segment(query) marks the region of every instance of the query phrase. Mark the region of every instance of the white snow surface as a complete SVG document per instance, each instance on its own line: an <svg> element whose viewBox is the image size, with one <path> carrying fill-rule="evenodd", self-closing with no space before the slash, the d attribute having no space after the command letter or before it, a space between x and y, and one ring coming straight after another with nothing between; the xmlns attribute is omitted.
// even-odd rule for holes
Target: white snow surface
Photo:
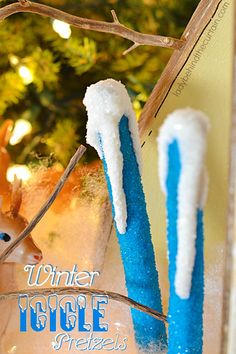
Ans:
<svg viewBox="0 0 236 354"><path fill-rule="evenodd" d="M183 299L189 298L191 289L192 279L192 274L194 266L196 253L195 245L196 237L196 214L197 208L202 209L206 201L208 185L208 179L205 164L206 143L207 133L209 129L208 119L204 113L188 108L176 110L169 115L160 129L160 133L157 139L159 154L159 174L161 187L165 194L167 193L166 186L168 163L168 146L176 139L180 150L181 172L178 188L178 218L177 223L178 243L176 261L175 290L177 295Z"/></svg>
<svg viewBox="0 0 236 354"><path fill-rule="evenodd" d="M124 114L128 119L129 126L137 161L141 171L141 149L137 123L134 111L133 110L131 101L125 87L122 83L112 79L108 79L99 82L88 87L83 102L86 107L88 115L87 130L87 143L95 148L101 159L104 155L107 165L107 171L110 180L112 192L116 225L118 230L121 234L125 234L127 223L127 212L126 199L123 187L123 156L120 149L121 146L119 132L119 122ZM101 147L100 138L102 142L102 149Z"/></svg>

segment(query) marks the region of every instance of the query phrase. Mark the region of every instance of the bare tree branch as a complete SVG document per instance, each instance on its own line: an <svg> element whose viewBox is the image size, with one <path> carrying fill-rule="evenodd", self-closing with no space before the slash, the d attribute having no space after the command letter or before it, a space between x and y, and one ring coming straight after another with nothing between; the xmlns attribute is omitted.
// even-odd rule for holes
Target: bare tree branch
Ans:
<svg viewBox="0 0 236 354"><path fill-rule="evenodd" d="M114 23L120 23L119 19L118 18L114 9L112 11L111 9L112 18L113 16Z"/></svg>
<svg viewBox="0 0 236 354"><path fill-rule="evenodd" d="M48 199L26 227L20 234L18 238L9 245L3 252L0 256L0 264L4 262L7 258L14 250L32 231L45 214L52 204L63 187L66 181L76 165L86 150L86 149L82 144L71 159L68 165L63 174L60 178L53 191Z"/></svg>
<svg viewBox="0 0 236 354"><path fill-rule="evenodd" d="M42 295L47 296L55 294L59 295L72 294L77 295L81 294L88 295L107 295L111 299L115 301L123 303L131 307L141 311L148 314L153 317L163 322L167 322L167 316L147 306L141 304L123 295L109 291L102 290L98 289L87 288L81 287L58 287L54 288L29 289L12 292L4 293L0 293L0 301L4 300L17 299L19 295L23 295L27 294L30 298L36 295Z"/></svg>
<svg viewBox="0 0 236 354"><path fill-rule="evenodd" d="M75 27L82 29L113 34L130 40L138 45L144 45L157 46L176 49L180 49L184 45L185 41L181 39L176 39L171 37L167 37L158 35L144 34L133 30L125 26L120 23L114 10L112 10L113 22L98 21L75 16L71 15L67 13L51 7L45 5L32 2L25 0L20 0L17 2L0 8L0 21L5 19L10 16L16 13L27 12L41 15L47 17L60 20L65 22Z"/></svg>
<svg viewBox="0 0 236 354"><path fill-rule="evenodd" d="M123 55L126 55L127 54L138 47L139 46L141 46L137 43L134 43L133 45L128 48L128 49L123 52Z"/></svg>
<svg viewBox="0 0 236 354"><path fill-rule="evenodd" d="M24 6L30 6L30 2L27 0L18 0L21 5Z"/></svg>

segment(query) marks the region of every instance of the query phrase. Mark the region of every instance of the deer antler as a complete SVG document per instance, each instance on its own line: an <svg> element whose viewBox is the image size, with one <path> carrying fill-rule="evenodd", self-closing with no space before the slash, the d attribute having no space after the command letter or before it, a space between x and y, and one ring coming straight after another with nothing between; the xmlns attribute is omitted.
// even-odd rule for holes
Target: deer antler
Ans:
<svg viewBox="0 0 236 354"><path fill-rule="evenodd" d="M11 202L10 211L11 215L15 218L18 215L20 208L22 200L22 180L18 179L15 174L14 179L12 186L12 191Z"/></svg>
<svg viewBox="0 0 236 354"><path fill-rule="evenodd" d="M14 124L12 120L8 119L6 120L5 120L0 129L0 147L5 147L8 143L12 131L13 125Z"/></svg>

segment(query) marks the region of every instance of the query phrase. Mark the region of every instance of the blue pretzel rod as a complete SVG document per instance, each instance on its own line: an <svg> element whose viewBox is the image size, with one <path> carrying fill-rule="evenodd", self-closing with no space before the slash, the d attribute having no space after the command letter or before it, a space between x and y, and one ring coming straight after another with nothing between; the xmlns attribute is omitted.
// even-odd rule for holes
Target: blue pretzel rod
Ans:
<svg viewBox="0 0 236 354"><path fill-rule="evenodd" d="M156 269L155 258L151 237L150 226L146 209L146 204L138 165L129 128L128 118L124 115L119 122L119 131L121 146L121 150L123 157L123 186L126 198L127 212L127 226L124 234L120 234L116 226L116 231L119 242L124 269L128 296L134 300L159 311L162 312L161 296L159 287L158 274ZM148 351L148 347L162 346L166 344L166 333L164 323L145 314L133 308L131 312L135 333L136 342L142 348ZM107 168L106 158L103 154L103 162L109 193L112 204L113 216L115 215L111 184L110 181ZM102 137L100 136L101 148L103 144Z"/></svg>
<svg viewBox="0 0 236 354"><path fill-rule="evenodd" d="M181 161L180 152L177 139L168 145L168 171L166 183L167 193L167 197L166 201L168 225L167 233L169 257L169 269L170 295L168 317L168 354L201 354L203 345L203 313L204 291L204 266L203 243L203 211L197 207L196 211L197 226L196 235L196 251L195 262L192 277L192 284L189 299L182 299L176 294L175 287L176 261L178 238L177 228L178 212L178 188L181 171Z"/></svg>

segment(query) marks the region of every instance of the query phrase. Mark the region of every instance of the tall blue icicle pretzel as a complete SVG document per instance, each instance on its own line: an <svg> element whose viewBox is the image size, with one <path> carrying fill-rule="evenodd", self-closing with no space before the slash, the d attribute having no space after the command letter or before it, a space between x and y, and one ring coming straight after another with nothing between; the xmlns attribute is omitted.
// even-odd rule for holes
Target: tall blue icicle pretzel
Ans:
<svg viewBox="0 0 236 354"><path fill-rule="evenodd" d="M140 175L141 161L140 145L137 124L130 100L124 85L112 79L108 79L90 86L87 90L84 100L88 113L87 134L87 142L95 148L103 162L111 201L124 269L127 289L129 297L162 313L161 296L158 281L158 274L156 268L154 252L151 238L149 221L147 215L145 199ZM150 347L163 346L166 342L166 336L165 327L163 323L132 308L131 312L137 345L143 349Z"/></svg>
<svg viewBox="0 0 236 354"><path fill-rule="evenodd" d="M205 167L206 140L208 128L208 120L202 112L188 109L178 110L169 115L160 130L160 134L158 138L159 162L159 170L161 186L166 195L168 252L170 292L168 318L168 354L201 354L203 345L203 313L204 291L204 260L203 237L203 208L207 193L207 177Z"/></svg>

